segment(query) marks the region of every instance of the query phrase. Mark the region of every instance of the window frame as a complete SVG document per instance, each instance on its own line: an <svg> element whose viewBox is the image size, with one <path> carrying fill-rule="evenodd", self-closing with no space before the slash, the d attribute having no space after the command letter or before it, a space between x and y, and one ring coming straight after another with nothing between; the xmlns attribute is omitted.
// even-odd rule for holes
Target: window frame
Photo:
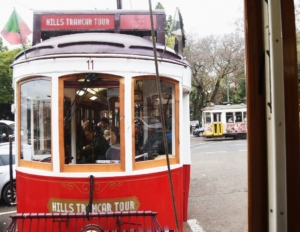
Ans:
<svg viewBox="0 0 300 232"><path fill-rule="evenodd" d="M18 139L18 141L21 141L21 85L30 82L38 80L44 80L49 81L50 85L50 92L52 97L53 90L52 87L52 81L51 77L39 76L32 76L17 82L16 86L17 90L16 92L17 106L17 128L19 128L19 130L15 132L16 135ZM18 152L17 156L18 162L18 166L21 167L25 167L43 170L47 171L51 171L53 170L53 166L52 162L50 163L28 160L21 159L21 153L22 155L21 148L21 142L19 142L17 148ZM51 156L53 156L53 140L52 127L51 130ZM51 114L52 115L53 111L52 102L52 98L51 96L50 98ZM51 124L52 124L53 117L51 115Z"/></svg>
<svg viewBox="0 0 300 232"><path fill-rule="evenodd" d="M69 163L71 164L65 164L65 158L64 139L60 139L59 146L59 150L60 158L59 156L60 164L60 172L125 172L125 148L124 143L125 139L124 136L120 136L120 164L75 164ZM120 108L120 134L124 134L124 86L125 80L124 82L124 77L115 75L101 73L101 78L114 80L118 80L120 84L119 86ZM59 111L64 108L64 81L71 79L76 79L78 74L70 74L72 75L60 76L58 82L58 107ZM59 120L60 124L59 129L59 138L64 138L64 114L59 114ZM84 74L83 72L79 74Z"/></svg>
<svg viewBox="0 0 300 232"><path fill-rule="evenodd" d="M139 170L164 166L167 166L166 159L153 160L149 160L136 162L135 159L135 123L134 111L135 105L135 98L134 87L135 81L142 80L156 80L156 76L150 75L146 75L148 76L140 76L132 77L131 84L131 100L132 98L131 107L131 111L132 119L131 123L132 127L132 164L133 170ZM174 104L175 110L174 108L175 118L175 134L174 132L175 137L174 141L175 145L175 157L173 157L169 156L169 160L171 165L174 164L179 164L180 160L179 143L179 106L180 108L179 101L179 82L175 80L165 77L160 77L161 81L164 81L169 83L174 84Z"/></svg>

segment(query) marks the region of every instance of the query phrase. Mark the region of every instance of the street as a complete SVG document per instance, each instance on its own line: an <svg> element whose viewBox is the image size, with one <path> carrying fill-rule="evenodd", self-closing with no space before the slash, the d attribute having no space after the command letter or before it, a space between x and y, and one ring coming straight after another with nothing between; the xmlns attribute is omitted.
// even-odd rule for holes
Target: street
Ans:
<svg viewBox="0 0 300 232"><path fill-rule="evenodd" d="M189 201L189 212L188 216L189 220L185 225L185 232L195 231L200 232L240 232L247 231L247 140L206 140L201 137L197 137L191 136L191 156L192 161L191 170L191 177ZM0 200L0 231L4 231L12 220L8 216L14 213L17 207L13 206L7 206Z"/></svg>
<svg viewBox="0 0 300 232"><path fill-rule="evenodd" d="M192 158L190 192L189 199L189 225L193 225L196 221L198 225L194 228L187 228L193 231L200 231L196 229L201 229L205 232L240 232L247 231L247 140L207 140L197 137L191 137L191 154Z"/></svg>
<svg viewBox="0 0 300 232"><path fill-rule="evenodd" d="M8 227L11 222L11 218L9 216L12 214L16 213L16 206L8 206L4 203L2 199L0 201L0 230L1 232L5 230Z"/></svg>

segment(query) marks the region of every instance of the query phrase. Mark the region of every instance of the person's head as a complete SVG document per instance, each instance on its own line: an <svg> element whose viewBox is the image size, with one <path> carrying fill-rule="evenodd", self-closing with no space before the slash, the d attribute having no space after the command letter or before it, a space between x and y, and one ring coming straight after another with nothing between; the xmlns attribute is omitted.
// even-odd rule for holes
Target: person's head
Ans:
<svg viewBox="0 0 300 232"><path fill-rule="evenodd" d="M92 129L92 126L90 122L88 121L84 121L82 124L83 131L84 130L88 130Z"/></svg>
<svg viewBox="0 0 300 232"><path fill-rule="evenodd" d="M85 130L84 132L87 139L87 140L92 141L93 137L93 132L90 130Z"/></svg>
<svg viewBox="0 0 300 232"><path fill-rule="evenodd" d="M107 128L109 125L109 120L107 118L103 117L104 118L101 118L99 123L97 125L103 129Z"/></svg>

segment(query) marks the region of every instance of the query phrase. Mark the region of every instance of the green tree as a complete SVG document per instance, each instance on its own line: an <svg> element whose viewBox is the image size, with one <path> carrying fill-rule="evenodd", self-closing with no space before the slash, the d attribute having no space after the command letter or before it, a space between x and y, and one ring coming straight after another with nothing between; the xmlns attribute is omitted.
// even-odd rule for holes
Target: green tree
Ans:
<svg viewBox="0 0 300 232"><path fill-rule="evenodd" d="M156 9L164 9L163 5L159 2L158 2L155 8Z"/></svg>
<svg viewBox="0 0 300 232"><path fill-rule="evenodd" d="M171 15L167 16L166 14L165 19L165 40L166 46L172 48L172 49L174 48L175 40L175 36L171 36L170 33L172 22L172 17ZM156 9L164 9L163 5L159 2L158 2L155 8Z"/></svg>
<svg viewBox="0 0 300 232"><path fill-rule="evenodd" d="M3 41L1 37L0 38L0 52L7 51L8 51L8 50L7 46L3 46Z"/></svg>
<svg viewBox="0 0 300 232"><path fill-rule="evenodd" d="M14 57L22 50L20 49L15 49L13 50L0 52L0 99L0 103L4 103L9 104L13 103L14 99L14 91L12 87L12 71L10 67L14 60Z"/></svg>

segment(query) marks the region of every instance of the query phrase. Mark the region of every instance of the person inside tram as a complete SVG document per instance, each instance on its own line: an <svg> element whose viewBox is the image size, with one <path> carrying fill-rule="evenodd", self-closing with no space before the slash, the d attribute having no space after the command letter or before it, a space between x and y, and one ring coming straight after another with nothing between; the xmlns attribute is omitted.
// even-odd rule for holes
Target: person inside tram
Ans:
<svg viewBox="0 0 300 232"><path fill-rule="evenodd" d="M237 116L236 122L242 122L241 117L239 116Z"/></svg>
<svg viewBox="0 0 300 232"><path fill-rule="evenodd" d="M83 131L87 129L92 129L92 124L87 120L83 119L81 126L82 126Z"/></svg>
<svg viewBox="0 0 300 232"><path fill-rule="evenodd" d="M233 121L232 117L231 116L228 120L229 123L232 123Z"/></svg>
<svg viewBox="0 0 300 232"><path fill-rule="evenodd" d="M95 163L96 160L105 160L106 158L105 154L106 154L107 149L110 147L107 141L104 137L100 132L100 130L96 130L95 133L89 128L86 128L84 132L86 137L89 142L90 143L82 147L81 155L82 159L82 163Z"/></svg>
<svg viewBox="0 0 300 232"><path fill-rule="evenodd" d="M79 144L77 144L79 148L81 148L87 144L89 143L89 142L86 137L84 131L89 130L87 129L91 130L93 129L92 125L87 119L83 119L81 123L81 129L79 130L78 141L77 139L78 143Z"/></svg>
<svg viewBox="0 0 300 232"><path fill-rule="evenodd" d="M109 144L110 145L116 144L117 138L115 131L111 128L109 124L109 120L105 117L104 117L102 118L101 118L99 123L97 125L100 131L99 132L105 137Z"/></svg>

